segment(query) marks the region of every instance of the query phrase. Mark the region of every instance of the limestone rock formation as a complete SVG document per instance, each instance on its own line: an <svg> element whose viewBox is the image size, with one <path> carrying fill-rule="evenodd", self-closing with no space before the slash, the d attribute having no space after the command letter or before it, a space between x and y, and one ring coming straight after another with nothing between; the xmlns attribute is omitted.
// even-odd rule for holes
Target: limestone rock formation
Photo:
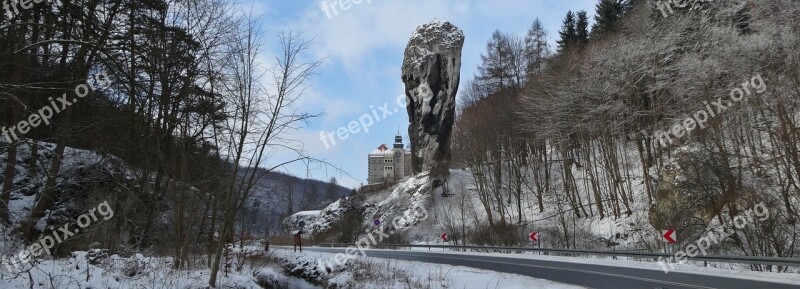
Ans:
<svg viewBox="0 0 800 289"><path fill-rule="evenodd" d="M438 20L419 26L411 38L405 51L405 57L402 69L402 79L405 84L407 105L410 123L409 130L412 153L412 166L415 174L425 171L430 171L433 180L443 180L447 178L450 159L450 142L456 107L456 96L460 81L461 55L465 37L462 31L448 21Z"/></svg>

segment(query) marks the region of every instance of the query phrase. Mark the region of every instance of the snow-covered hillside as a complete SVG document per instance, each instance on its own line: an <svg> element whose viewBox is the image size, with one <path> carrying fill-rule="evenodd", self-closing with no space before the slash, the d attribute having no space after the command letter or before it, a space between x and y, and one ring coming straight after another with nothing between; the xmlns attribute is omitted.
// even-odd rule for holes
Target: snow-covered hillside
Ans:
<svg viewBox="0 0 800 289"><path fill-rule="evenodd" d="M65 224L74 223L76 218L102 203L106 201L113 210L113 214L116 218L96 223L74 238L55 247L54 252L65 252L72 248L88 249L88 245L95 242L89 240L105 240L98 237L113 229L123 231L129 230L138 223L132 219L126 226L123 221L134 213L137 196L129 191L142 189L138 182L142 176L141 171L131 168L123 161L113 156L69 147L65 149L60 172L55 181L53 207L35 224L34 229L43 234ZM0 251L5 253L20 252L23 242L18 236L10 233L29 217L39 194L45 187L47 179L47 171L53 163L55 145L42 142L31 142L17 147L17 162L15 179L9 202L11 226L0 224L0 231L4 232L4 241L0 243ZM0 154L0 170L5 170L8 154ZM37 146L35 162L31 154L33 146ZM114 246L117 244L103 244L103 246Z"/></svg>

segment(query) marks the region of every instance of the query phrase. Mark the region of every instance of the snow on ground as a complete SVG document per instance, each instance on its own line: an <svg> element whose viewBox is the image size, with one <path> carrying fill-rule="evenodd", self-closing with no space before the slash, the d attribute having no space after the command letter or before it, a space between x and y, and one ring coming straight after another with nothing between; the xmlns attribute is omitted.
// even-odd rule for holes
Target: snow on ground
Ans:
<svg viewBox="0 0 800 289"><path fill-rule="evenodd" d="M391 220L391 216L402 214L402 210L414 206L426 209L431 219L416 224L406 232L409 242L435 244L442 233L448 232L454 237L463 226L470 231L489 221L487 215L481 203L472 173L468 170L458 169L451 169L448 184L452 196L442 197L440 192L431 192L426 173L413 176L386 190L369 194L366 198L365 204L368 209L365 213L363 222L368 226L374 219ZM570 232L580 235L579 239L587 242L591 249L600 249L609 244L616 244L616 249L639 249L647 247L646 242L652 247L658 248L660 241L658 233L648 222L649 204L646 200L641 176L631 175L628 180L637 200L631 207L633 215L623 215L616 219L609 217L602 219L598 216L575 220L576 226L570 226L573 231L577 225L577 232ZM558 232L561 228L557 218L553 218L562 208L553 200L545 198L544 202L545 212L539 212L534 195L528 192L523 200L523 222L531 230L541 230L540 235L549 232ZM585 183L588 179L587 172L575 169L575 178L582 181L577 184L581 190L588 190L589 185ZM544 246L558 246L554 238L547 238ZM505 208L506 212L518 212L512 204ZM632 171L641 171L634 162L630 164ZM527 234L523 234L519 238L527 241ZM637 155L631 155L626 159L637 159ZM556 186L559 178L552 180ZM587 191L581 191L581 195L586 195Z"/></svg>
<svg viewBox="0 0 800 289"><path fill-rule="evenodd" d="M330 283L337 284L338 288L380 289L389 288L481 288L527 289L544 288L552 289L571 288L584 288L565 284L513 274L501 273L467 267L409 261L374 258L373 257L349 259L345 265L323 276ZM315 270L315 266L320 259L333 260L335 254L315 251L295 252L284 249L276 249L273 254L292 261L296 264L305 264L304 270Z"/></svg>
<svg viewBox="0 0 800 289"><path fill-rule="evenodd" d="M587 257L570 257L546 255L540 255L536 253L515 254L499 253L465 252L454 252L443 249L412 248L411 251L423 251L427 253L440 254L456 254L462 256L466 255L524 259L564 262L583 264L589 264L663 271L657 262L641 260L643 258L621 257L614 259L611 257L595 256ZM800 268L796 268L788 273L764 272L751 271L746 264L710 263L708 264L715 267L703 267L703 262L690 261L684 264L679 264L675 265L675 270L670 269L670 272L674 272L744 279L761 281L766 280L773 282L791 284L800 284ZM370 249L373 251L386 251L390 252L394 250Z"/></svg>
<svg viewBox="0 0 800 289"><path fill-rule="evenodd" d="M146 257L140 254L125 258L115 255L96 259L98 262L90 262L88 256L97 256L86 252L73 252L70 258L51 260L41 260L30 272L31 279L26 272L20 274L12 273L4 267L0 269L0 288L9 289L48 288L71 289L101 289L110 288L129 289L152 288L186 289L205 288L208 284L211 269L183 270L172 270L172 259L161 257ZM282 275L277 264L257 264L246 264L240 272L220 273L218 279L218 288L258 289L265 288L258 284L271 279L271 284L288 284L292 288L316 288L299 280ZM196 263L203 263L204 258L199 258Z"/></svg>

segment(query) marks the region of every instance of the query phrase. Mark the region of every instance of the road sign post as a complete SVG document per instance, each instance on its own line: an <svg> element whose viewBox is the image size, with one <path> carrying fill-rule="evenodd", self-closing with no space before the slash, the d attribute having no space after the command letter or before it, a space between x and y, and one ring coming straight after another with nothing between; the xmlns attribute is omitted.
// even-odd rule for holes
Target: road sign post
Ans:
<svg viewBox="0 0 800 289"><path fill-rule="evenodd" d="M661 231L662 241L666 243L673 244L677 243L677 234L676 230L672 229L668 229L670 230L663 230Z"/></svg>
<svg viewBox="0 0 800 289"><path fill-rule="evenodd" d="M535 242L538 248L540 249L541 247L541 242L539 234L540 233L537 229L537 231L532 231L530 235L529 234L529 239L531 242ZM540 251L539 253L541 253Z"/></svg>
<svg viewBox="0 0 800 289"><path fill-rule="evenodd" d="M296 230L292 232L293 238L293 244L294 252L297 252L298 246L300 247L300 252L302 252L301 234L301 230Z"/></svg>
<svg viewBox="0 0 800 289"><path fill-rule="evenodd" d="M300 229L296 231L296 234L294 235L295 247L295 253L297 250L298 245L301 253L302 251L302 238L303 228L305 227L306 223L303 221L298 221L298 226Z"/></svg>

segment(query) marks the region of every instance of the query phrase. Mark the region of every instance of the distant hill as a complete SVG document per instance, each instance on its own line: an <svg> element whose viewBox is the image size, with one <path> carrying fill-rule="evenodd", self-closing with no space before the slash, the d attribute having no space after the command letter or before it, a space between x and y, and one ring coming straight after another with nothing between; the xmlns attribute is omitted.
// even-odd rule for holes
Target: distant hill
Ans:
<svg viewBox="0 0 800 289"><path fill-rule="evenodd" d="M311 179L300 178L280 172L271 172L265 174L256 184L253 191L246 204L246 208L242 213L244 217L244 223L240 222L237 226L244 224L251 235L257 237L268 235L282 234L285 230L281 220L295 212L320 209L342 197L350 195L353 190L329 182Z"/></svg>

